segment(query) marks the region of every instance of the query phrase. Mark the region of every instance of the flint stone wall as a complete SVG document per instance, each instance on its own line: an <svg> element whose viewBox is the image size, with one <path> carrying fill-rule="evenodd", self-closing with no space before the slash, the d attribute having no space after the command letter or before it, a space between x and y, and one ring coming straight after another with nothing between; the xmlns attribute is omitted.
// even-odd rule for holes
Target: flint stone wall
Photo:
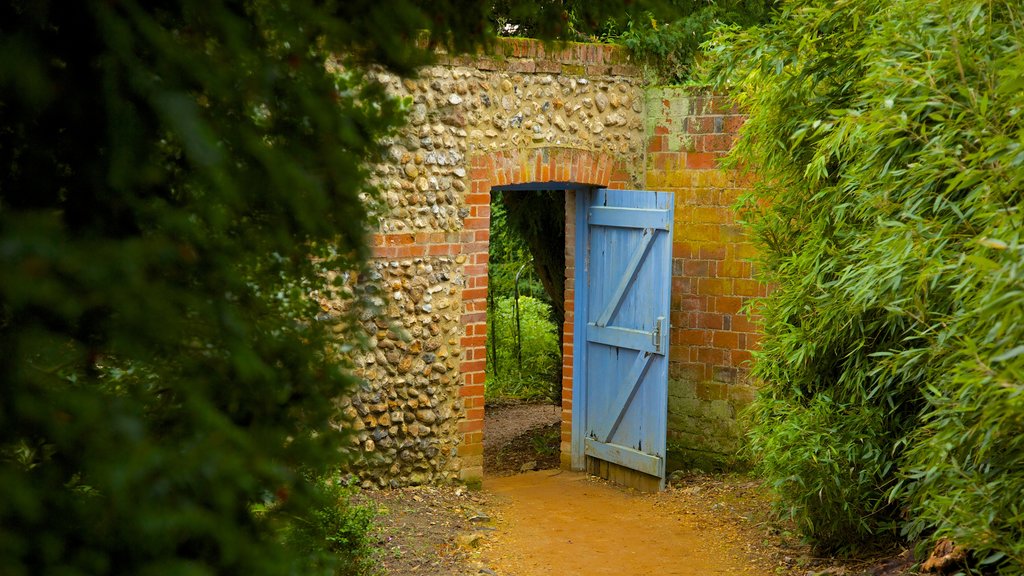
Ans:
<svg viewBox="0 0 1024 576"><path fill-rule="evenodd" d="M364 487L447 482L456 479L473 480L482 477L484 350L490 189L493 185L531 181L584 181L604 185L640 185L643 177L645 102L641 76L619 49L611 46L576 44L550 49L538 42L518 39L499 42L495 56L441 57L439 64L422 69L416 79L380 78L394 95L408 99L410 123L401 133L387 142L387 160L376 167L375 179L387 208L374 239L375 255L371 277L380 311L361 318L374 350L355 358L356 370L367 382L343 407L356 422L356 442L365 454L353 471ZM571 414L571 392L563 409Z"/></svg>

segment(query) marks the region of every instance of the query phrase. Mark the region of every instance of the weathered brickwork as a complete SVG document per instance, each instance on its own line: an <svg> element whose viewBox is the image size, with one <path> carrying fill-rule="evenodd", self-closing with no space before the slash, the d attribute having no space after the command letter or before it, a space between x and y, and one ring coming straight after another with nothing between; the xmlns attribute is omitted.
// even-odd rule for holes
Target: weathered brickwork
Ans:
<svg viewBox="0 0 1024 576"><path fill-rule="evenodd" d="M735 450L739 436L735 418L737 411L752 400L756 389L747 376L751 353L758 345L758 325L741 310L753 297L766 294L764 285L755 280L755 271L749 259L756 254L737 218L733 205L749 182L739 172L720 168L717 161L731 148L744 117L729 107L724 96L678 88L657 88L647 91L647 188L675 192L669 400L669 446L687 461L703 464L720 462Z"/></svg>
<svg viewBox="0 0 1024 576"><path fill-rule="evenodd" d="M575 295L574 282L575 278L576 214L576 197L574 192L567 192L565 202L565 250L564 255L566 270L565 276L564 303L565 314L563 328L562 359L562 413L560 435L560 467L567 469L571 468L572 414L573 388L573 367L575 332Z"/></svg>

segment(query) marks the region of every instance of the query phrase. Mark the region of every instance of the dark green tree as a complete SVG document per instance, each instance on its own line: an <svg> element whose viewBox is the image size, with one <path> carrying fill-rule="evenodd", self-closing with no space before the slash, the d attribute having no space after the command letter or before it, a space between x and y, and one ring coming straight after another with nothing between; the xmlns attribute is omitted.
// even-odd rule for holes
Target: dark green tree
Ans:
<svg viewBox="0 0 1024 576"><path fill-rule="evenodd" d="M0 186L0 422L1 484L0 552L7 574L282 572L295 562L274 536L317 505L316 492L307 477L338 463L343 436L328 424L334 399L354 382L338 368L338 347L317 317L312 293L331 289L321 275L327 271L355 270L364 253L366 161L401 118L398 103L386 98L358 65L372 59L405 71L427 56L396 40L415 37L426 21L410 6L388 31L376 31L384 11L371 5L328 9L312 4L185 2L145 5L132 2L9 2L0 12L0 162L5 167ZM327 73L324 56L335 50L348 54L341 72ZM253 504L272 501L273 513L253 514Z"/></svg>
<svg viewBox="0 0 1024 576"><path fill-rule="evenodd" d="M64 2L13 0L0 5L0 488L0 572L7 574L277 574L347 569L314 552L336 545L285 546L319 534L310 523L345 524L326 510L313 477L345 462L345 435L334 425L334 400L355 384L342 359L358 339L351 316L364 309L355 282L367 249L363 240L375 195L366 177L383 138L402 122L402 103L388 97L367 71L377 65L405 75L430 59L437 44L452 50L472 50L491 37L489 2L426 1L198 0ZM332 294L348 300L347 313L327 315L317 301ZM620 9L610 1L595 3L595 9Z"/></svg>

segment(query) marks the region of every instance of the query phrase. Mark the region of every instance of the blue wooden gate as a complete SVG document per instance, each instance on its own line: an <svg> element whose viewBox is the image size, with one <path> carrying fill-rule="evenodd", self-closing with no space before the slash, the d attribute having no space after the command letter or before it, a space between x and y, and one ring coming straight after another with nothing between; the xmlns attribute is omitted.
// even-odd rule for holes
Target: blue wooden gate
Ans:
<svg viewBox="0 0 1024 576"><path fill-rule="evenodd" d="M577 192L576 299L573 410L573 466L622 483L648 489L664 487L665 468L673 195L661 192L590 189Z"/></svg>

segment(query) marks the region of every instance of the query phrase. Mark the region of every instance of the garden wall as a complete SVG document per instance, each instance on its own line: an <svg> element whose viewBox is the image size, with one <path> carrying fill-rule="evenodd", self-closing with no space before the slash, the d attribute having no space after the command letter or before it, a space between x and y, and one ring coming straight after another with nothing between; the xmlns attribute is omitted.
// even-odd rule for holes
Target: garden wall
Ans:
<svg viewBox="0 0 1024 576"><path fill-rule="evenodd" d="M357 440L366 456L356 469L365 486L441 482L456 478L470 480L482 477L483 401L490 190L493 186L532 181L574 181L603 186L636 187L642 182L644 100L641 77L618 49L610 46L575 44L556 50L530 40L507 40L498 44L496 55L483 57L442 57L438 64L421 70L418 79L381 78L395 95L411 98L410 125L388 143L388 160L376 167L376 179L388 208L374 239L373 282L382 287L378 300L382 313L362 318L375 350L356 358L356 367L367 383L344 407L357 420ZM571 393L566 395L565 411L571 412Z"/></svg>
<svg viewBox="0 0 1024 576"><path fill-rule="evenodd" d="M619 188L649 188L676 192L670 439L688 450L729 450L734 444L733 412L753 394L740 368L756 338L737 308L758 289L750 282L749 248L728 209L741 184L732 174L715 168L714 160L726 147L740 117L724 112L715 98L688 98L679 90L644 90L643 78L621 49L606 45L571 44L562 48L547 48L537 41L502 40L493 56L441 57L439 64L423 69L417 79L381 78L395 95L410 98L410 125L387 143L387 159L374 169L386 208L374 241L371 282L380 311L361 318L373 350L354 359L366 385L343 407L356 421L356 440L365 457L354 470L366 487L479 479L482 471L487 270L490 190L496 186L534 182L572 182ZM567 191L566 315L563 371L563 463L568 460L572 403L574 195Z"/></svg>

